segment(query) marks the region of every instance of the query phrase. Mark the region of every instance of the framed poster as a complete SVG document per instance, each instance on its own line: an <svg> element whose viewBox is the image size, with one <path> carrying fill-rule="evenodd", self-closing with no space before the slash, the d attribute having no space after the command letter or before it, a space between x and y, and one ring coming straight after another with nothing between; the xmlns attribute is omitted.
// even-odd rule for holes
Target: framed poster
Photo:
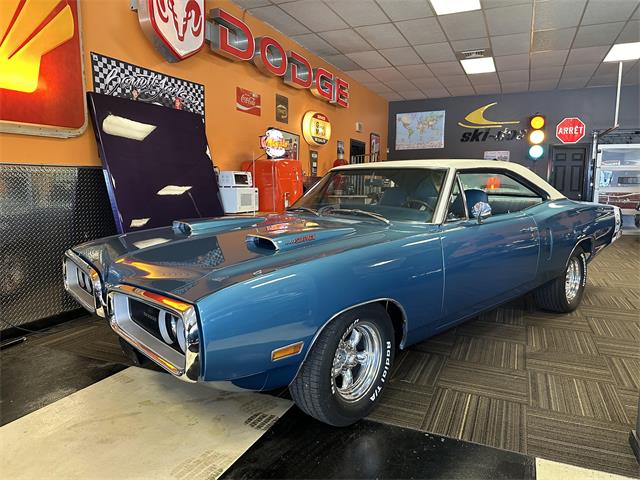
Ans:
<svg viewBox="0 0 640 480"><path fill-rule="evenodd" d="M315 177L317 175L318 159L318 151L310 150L310 175Z"/></svg>
<svg viewBox="0 0 640 480"><path fill-rule="evenodd" d="M379 161L380 145L381 144L380 135L372 132L370 135L370 162L375 162Z"/></svg>
<svg viewBox="0 0 640 480"><path fill-rule="evenodd" d="M97 53L91 51L91 58L94 92L163 106L187 111L204 116L204 85L164 74Z"/></svg>
<svg viewBox="0 0 640 480"><path fill-rule="evenodd" d="M2 22L7 31L2 32L0 59L0 132L67 138L80 135L86 129L87 117L81 36L80 0L67 0L63 2L12 1L2 3Z"/></svg>
<svg viewBox="0 0 640 480"><path fill-rule="evenodd" d="M276 93L275 98L276 96L275 117L276 121L283 123L288 123L288 115L289 111L288 102L288 97Z"/></svg>
<svg viewBox="0 0 640 480"><path fill-rule="evenodd" d="M427 149L444 148L445 110L440 111L396 113L396 135L395 150L410 150Z"/></svg>

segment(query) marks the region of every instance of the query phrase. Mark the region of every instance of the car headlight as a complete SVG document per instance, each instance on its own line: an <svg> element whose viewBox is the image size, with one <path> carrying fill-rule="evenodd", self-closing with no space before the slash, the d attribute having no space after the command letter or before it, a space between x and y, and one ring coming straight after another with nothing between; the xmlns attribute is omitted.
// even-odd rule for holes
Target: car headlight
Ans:
<svg viewBox="0 0 640 480"><path fill-rule="evenodd" d="M181 318L165 311L161 309L159 316L158 326L163 340L170 345L178 345L181 351L184 353L186 348L186 341L184 324Z"/></svg>

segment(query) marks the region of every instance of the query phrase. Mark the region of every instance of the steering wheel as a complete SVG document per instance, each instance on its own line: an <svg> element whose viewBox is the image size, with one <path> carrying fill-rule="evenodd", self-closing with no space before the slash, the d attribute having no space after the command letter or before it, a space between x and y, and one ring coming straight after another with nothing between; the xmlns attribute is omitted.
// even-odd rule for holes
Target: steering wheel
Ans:
<svg viewBox="0 0 640 480"><path fill-rule="evenodd" d="M404 202L403 206L421 211L429 210L433 213L435 209L432 206L425 202L417 199L408 199L408 200Z"/></svg>

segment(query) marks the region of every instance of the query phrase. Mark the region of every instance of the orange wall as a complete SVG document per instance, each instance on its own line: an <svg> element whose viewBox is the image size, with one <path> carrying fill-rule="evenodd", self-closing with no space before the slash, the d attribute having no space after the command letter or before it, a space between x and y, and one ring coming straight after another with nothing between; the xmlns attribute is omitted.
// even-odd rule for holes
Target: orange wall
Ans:
<svg viewBox="0 0 640 480"><path fill-rule="evenodd" d="M82 36L85 55L85 72L87 91L92 89L89 51L93 51L171 75L204 84L207 135L215 165L223 170L239 168L241 162L262 154L258 147L258 138L268 126L275 126L301 135L301 122L303 114L309 110L317 110L329 116L332 123L332 138L326 146L310 148L319 151L319 173L324 173L336 159L336 140L343 140L348 154L349 138L365 141L369 154L369 135L371 131L381 135L381 158L386 159L388 102L343 74L350 83L350 107L345 109L317 99L308 90L298 90L284 84L280 78L264 75L249 62L232 62L209 52L207 47L189 59L173 64L166 62L154 49L142 32L135 13L129 10L129 0L81 0ZM91 124L79 138L59 139L0 133L0 162L60 165L100 165ZM295 49L305 54L313 66L322 66L338 74L338 69L305 50L297 44L228 1L206 1L207 9L222 7L249 24L255 36L269 34L279 40L286 49ZM235 110L235 93L236 85L261 94L262 115L258 117ZM275 93L289 97L289 125L275 122ZM309 170L309 147L301 137L300 155L304 172ZM355 121L364 122L364 133L355 133Z"/></svg>

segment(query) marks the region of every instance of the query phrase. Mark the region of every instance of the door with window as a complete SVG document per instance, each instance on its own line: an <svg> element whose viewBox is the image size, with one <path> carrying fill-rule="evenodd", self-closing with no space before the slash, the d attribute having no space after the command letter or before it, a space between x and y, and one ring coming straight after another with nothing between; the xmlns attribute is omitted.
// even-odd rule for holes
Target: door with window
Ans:
<svg viewBox="0 0 640 480"><path fill-rule="evenodd" d="M526 210L544 201L542 193L534 190L523 180L501 171L460 171L452 190L445 223L442 228L442 241L445 269L444 308L444 319L439 328L443 329L463 317L471 316L526 291L528 286L536 277L539 251L539 236L536 223ZM466 199L484 198L492 208L492 215L479 223L472 213L473 206Z"/></svg>

